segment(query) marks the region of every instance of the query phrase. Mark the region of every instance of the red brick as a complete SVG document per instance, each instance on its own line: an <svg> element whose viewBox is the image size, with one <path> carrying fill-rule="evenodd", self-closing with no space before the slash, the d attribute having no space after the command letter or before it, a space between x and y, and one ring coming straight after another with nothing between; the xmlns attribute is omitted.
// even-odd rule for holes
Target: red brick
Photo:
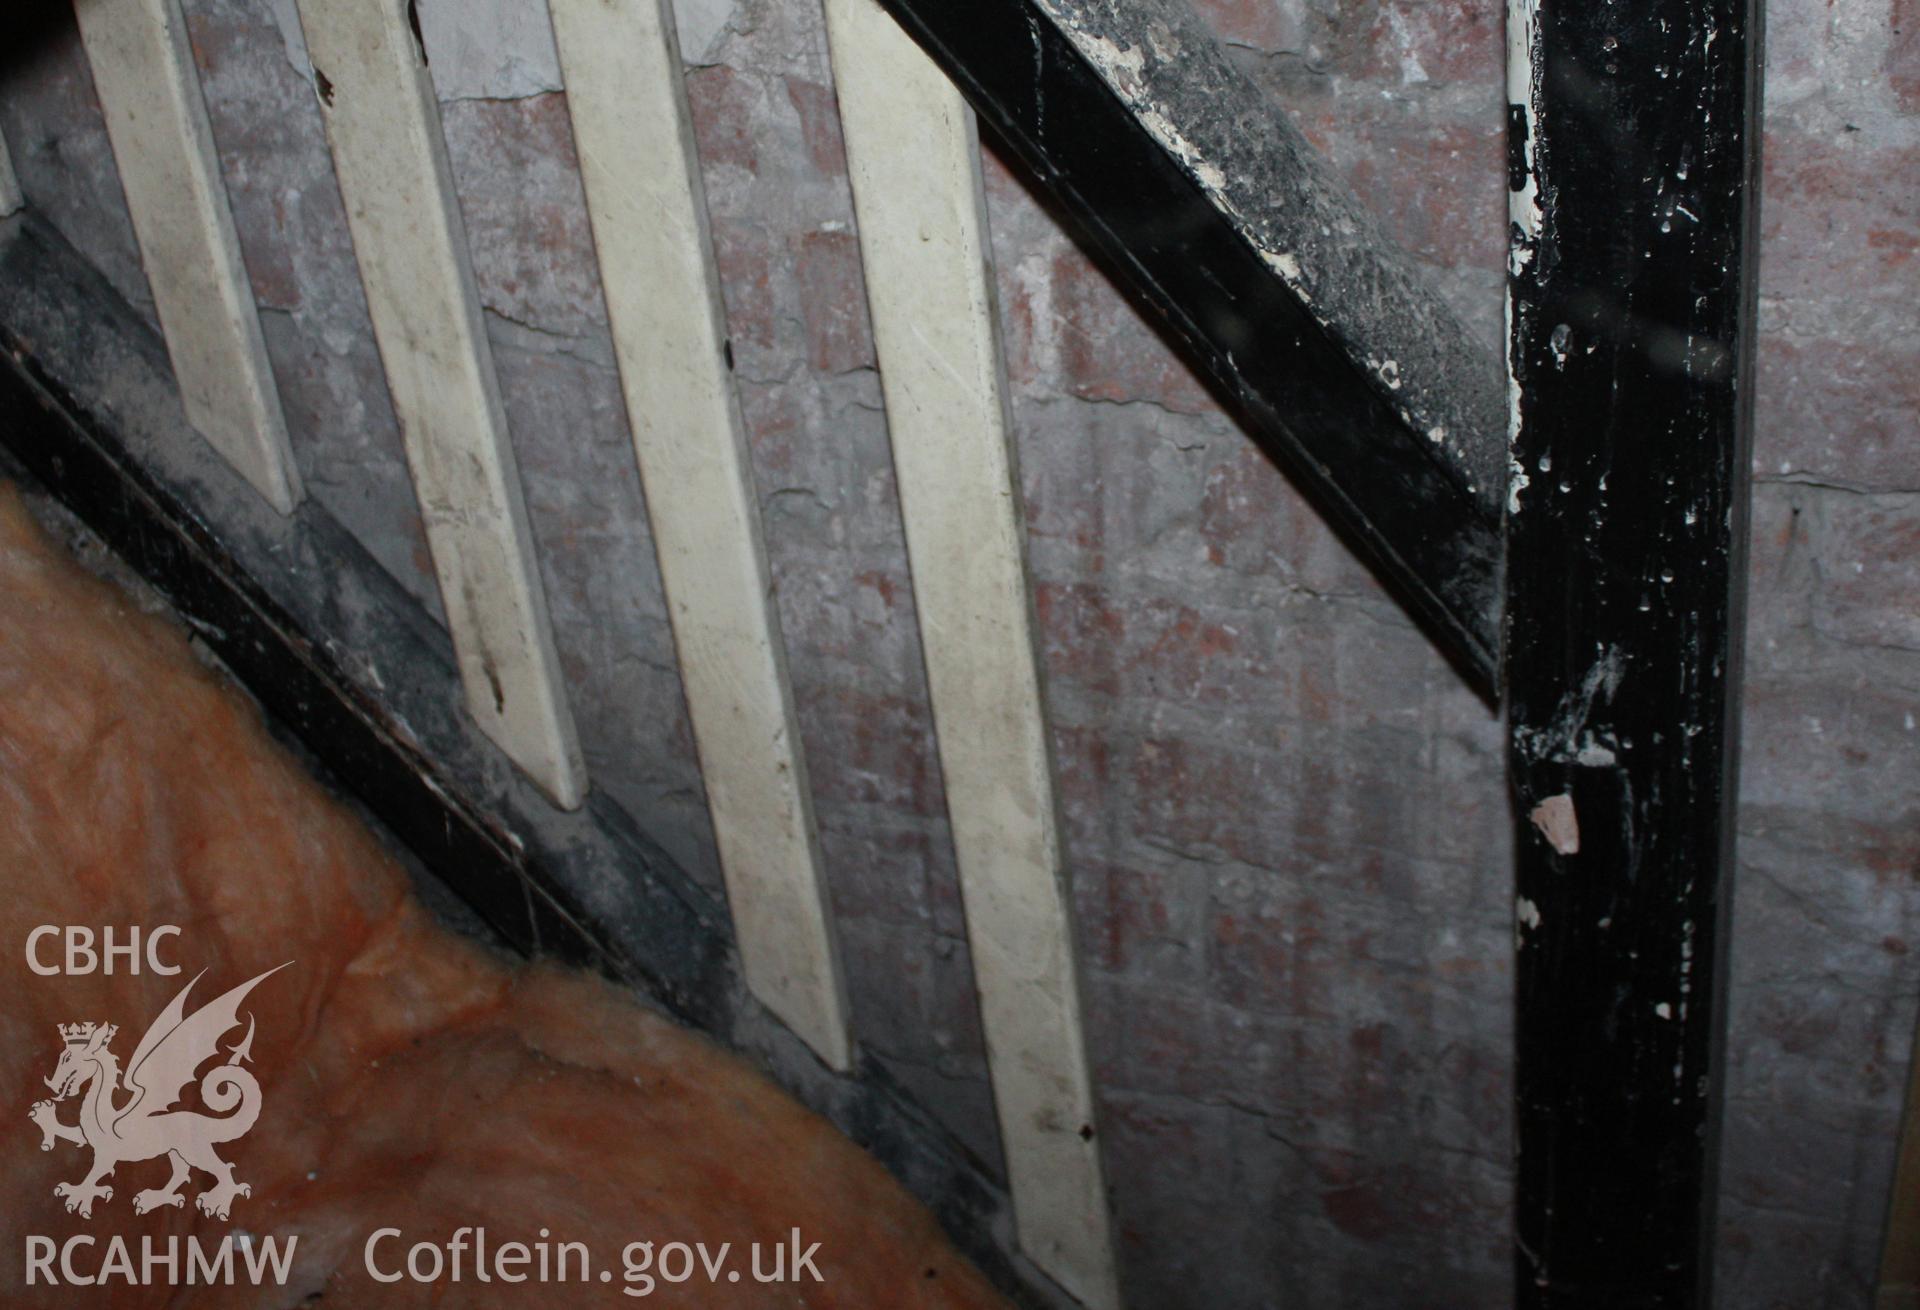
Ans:
<svg viewBox="0 0 1920 1310"><path fill-rule="evenodd" d="M1085 483L1063 478L1057 481L1042 479L1032 465L1023 468L1027 485L1023 501L1026 532L1031 539L1064 541L1078 548L1077 563L1085 573L1097 576L1105 570L1106 498Z"/></svg>
<svg viewBox="0 0 1920 1310"><path fill-rule="evenodd" d="M1150 1172L1147 1161L1194 1160L1209 1147L1216 1146L1221 1135L1216 1131L1197 1131L1207 1126L1195 1122L1196 1113L1206 1113L1195 1106L1169 1106L1157 1100L1145 1100L1122 1095L1102 1103L1111 1151L1140 1141L1144 1147L1140 1154L1141 1173Z"/></svg>
<svg viewBox="0 0 1920 1310"><path fill-rule="evenodd" d="M1387 1164L1356 1153L1322 1153L1317 1164L1322 1187L1320 1198L1327 1219L1343 1232L1362 1241L1391 1244L1409 1234L1439 1233L1465 1234L1499 1219L1481 1212L1469 1193L1445 1180Z"/></svg>
<svg viewBox="0 0 1920 1310"><path fill-rule="evenodd" d="M1022 177L1019 165L1003 155L1001 146L996 142L983 140L981 144L981 158L984 188L990 200L1021 202L1031 199Z"/></svg>
<svg viewBox="0 0 1920 1310"><path fill-rule="evenodd" d="M579 181L568 112L563 94L555 93L504 100L463 100L447 106L442 116L479 290L486 306L514 320L562 331L584 332L605 319L585 199Z"/></svg>
<svg viewBox="0 0 1920 1310"><path fill-rule="evenodd" d="M1128 972L1154 944L1185 946L1184 925L1176 929L1171 901L1177 893L1176 883L1182 875L1138 870L1109 865L1075 866L1073 878L1082 942L1090 966L1112 973Z"/></svg>
<svg viewBox="0 0 1920 1310"><path fill-rule="evenodd" d="M1198 526L1210 563L1238 573L1279 577L1314 594L1377 592L1371 576L1292 487L1270 458L1250 441L1236 441L1224 461L1210 469L1205 479Z"/></svg>
<svg viewBox="0 0 1920 1310"><path fill-rule="evenodd" d="M1053 306L1049 323L1032 324L1032 306L1027 307L1030 329L1038 340L1049 332L1059 365L1059 385L1070 394L1086 399L1112 402L1147 401L1181 413L1203 413L1218 409L1201 381L1101 272L1077 249L1064 248L1054 257L1050 271ZM1031 370L1040 378L1046 377L1045 353L1035 352L1039 366Z"/></svg>
<svg viewBox="0 0 1920 1310"><path fill-rule="evenodd" d="M1906 725L1918 712L1910 693L1880 680L1831 671L1849 666L1829 664L1825 670L1803 665L1778 674L1749 677L1743 702L1741 783L1743 812L1752 811L1755 829L1791 831L1797 859L1817 858L1816 868L1865 867L1882 881L1896 881L1920 848L1920 815L1902 770L1911 767L1920 734ZM1757 845L1749 849L1752 861L1760 858Z"/></svg>
<svg viewBox="0 0 1920 1310"><path fill-rule="evenodd" d="M785 386L744 383L738 387L743 416L757 476L773 480L762 485L779 485L796 467L796 440L805 441L805 418L793 389Z"/></svg>
<svg viewBox="0 0 1920 1310"><path fill-rule="evenodd" d="M1004 364L1009 383L1017 392L1050 392L1057 386L1052 338L1059 325L1049 307L1052 285L1051 264L1034 252L1022 252L1019 258L997 259L995 267L1003 342ZM988 171L990 191L994 173Z"/></svg>
<svg viewBox="0 0 1920 1310"><path fill-rule="evenodd" d="M935 983L927 1013L928 1033L934 1048L949 1062L957 1056L979 1074L985 1073L984 1042L969 950L965 940L935 937L931 941L929 954Z"/></svg>
<svg viewBox="0 0 1920 1310"><path fill-rule="evenodd" d="M1852 836L1851 853L1871 874L1876 884L1882 887L1901 887L1920 884L1920 825L1891 825L1857 822L1850 826Z"/></svg>
<svg viewBox="0 0 1920 1310"><path fill-rule="evenodd" d="M875 357L869 325L857 237L851 232L816 230L801 235L796 265L809 366L822 373L841 373L874 365Z"/></svg>
<svg viewBox="0 0 1920 1310"><path fill-rule="evenodd" d="M1914 601L1920 596L1920 507L1905 498L1877 500L1847 497L1828 507L1820 544L1822 583L1815 600L1817 625L1824 634L1863 644L1920 651L1920 609Z"/></svg>
<svg viewBox="0 0 1920 1310"><path fill-rule="evenodd" d="M823 800L888 806L907 813L929 817L944 814L944 799L934 759L930 714L924 702L895 695L877 695L857 688L796 688L815 794Z"/></svg>
<svg viewBox="0 0 1920 1310"><path fill-rule="evenodd" d="M734 166L751 173L758 171L755 124L761 96L756 84L727 65L719 64L690 69L685 80L699 157L704 167Z"/></svg>
<svg viewBox="0 0 1920 1310"><path fill-rule="evenodd" d="M1210 469L1205 479L1199 523L1209 563L1241 572L1260 573L1269 571L1273 561L1284 554L1284 515L1279 508L1294 495L1274 463L1249 442L1236 443L1228 460Z"/></svg>
<svg viewBox="0 0 1920 1310"><path fill-rule="evenodd" d="M1217 852L1253 865L1272 859L1253 816L1258 812L1263 770L1232 752L1196 745L1174 738L1141 741L1131 759L1131 779L1135 794L1131 831L1141 839L1170 843L1198 854Z"/></svg>
<svg viewBox="0 0 1920 1310"><path fill-rule="evenodd" d="M928 875L937 860L929 834L913 829L878 830L870 823L839 825L823 814L820 829L821 842L831 876L833 906L842 919L866 919L901 925L926 924L929 918Z"/></svg>
<svg viewBox="0 0 1920 1310"><path fill-rule="evenodd" d="M259 76L259 42L279 42L262 15L252 19L224 10L213 13L197 11L187 17L188 36L204 87L223 176L256 299L263 306L291 310L301 308L304 299L293 257L294 240L289 228L289 191L298 205L305 197L289 184L289 173L323 147L318 123L307 116L285 112L285 97L306 90L274 85L274 76Z"/></svg>
<svg viewBox="0 0 1920 1310"><path fill-rule="evenodd" d="M736 222L715 216L711 224L715 256L727 312L727 328L736 353L744 345L766 348L773 343L776 308L772 282L773 252L766 229L756 224Z"/></svg>
<svg viewBox="0 0 1920 1310"><path fill-rule="evenodd" d="M888 1055L926 1062L943 1061L957 1055L977 1066L983 1045L967 953L963 943L933 938L920 929L863 921L842 923L840 938L854 1002L854 1018L860 1039Z"/></svg>
<svg viewBox="0 0 1920 1310"><path fill-rule="evenodd" d="M1804 562L1809 553L1809 521L1804 511L1811 492L1791 487L1777 489L1762 487L1753 498L1750 523L1748 635L1749 673L1761 676L1773 671L1778 648L1777 636L1810 625L1811 603ZM1776 641L1774 649L1767 648L1768 641Z"/></svg>
<svg viewBox="0 0 1920 1310"><path fill-rule="evenodd" d="M1242 1057L1217 1038L1214 1003L1207 996L1182 988L1096 977L1087 984L1093 1018L1113 1039L1096 1054L1095 1079L1101 1087L1199 1098L1219 1096L1232 1064Z"/></svg>
<svg viewBox="0 0 1920 1310"><path fill-rule="evenodd" d="M1389 235L1422 260L1447 268L1500 269L1505 261L1506 202L1503 123L1490 116L1486 122L1452 123L1389 111L1381 115L1357 119L1343 113L1326 134L1325 149L1368 209L1379 218Z"/></svg>
<svg viewBox="0 0 1920 1310"><path fill-rule="evenodd" d="M1250 692L1271 676L1271 670L1249 652L1246 634L1231 623L1211 620L1191 606L1161 597L1130 597L1123 603L1101 585L1040 582L1034 589L1044 657L1051 677L1103 695L1175 701L1231 701Z"/></svg>
<svg viewBox="0 0 1920 1310"><path fill-rule="evenodd" d="M1886 71L1891 86L1902 109L1909 113L1920 113L1920 0L1894 0L1891 28L1886 57Z"/></svg>
<svg viewBox="0 0 1920 1310"><path fill-rule="evenodd" d="M1301 891L1282 893L1277 890L1244 903L1214 905L1208 924L1207 953L1215 993L1224 1001L1240 1009L1280 1013L1299 1018L1334 1019L1330 987L1332 974L1350 965L1339 941L1329 935L1325 915L1317 896Z"/></svg>
<svg viewBox="0 0 1920 1310"><path fill-rule="evenodd" d="M1246 703L1271 676L1271 670L1250 651L1246 634L1231 622L1211 620L1189 605L1152 597L1136 606L1135 637L1126 654L1126 696L1189 702Z"/></svg>
<svg viewBox="0 0 1920 1310"><path fill-rule="evenodd" d="M845 176L847 171L841 122L835 93L832 87L790 75L784 79L788 98L799 118L808 157L818 172L829 177Z"/></svg>
<svg viewBox="0 0 1920 1310"><path fill-rule="evenodd" d="M1248 741L1155 736L1139 743L1129 760L1133 797L1129 828L1137 839L1201 860L1227 859L1257 868L1296 875L1334 860L1350 871L1359 865L1358 847L1393 851L1410 858L1434 851L1438 841L1415 821L1429 812L1405 782L1407 736L1389 733L1353 733L1308 726L1295 731L1267 729L1265 750Z"/></svg>
<svg viewBox="0 0 1920 1310"><path fill-rule="evenodd" d="M1909 308L1920 296L1920 263L1913 254L1920 237L1920 188L1899 183L1920 175L1920 147L1883 147L1876 144L1877 134L1841 129L1826 134L1779 130L1767 134L1762 222L1762 293L1770 297L1877 300Z"/></svg>
<svg viewBox="0 0 1920 1310"><path fill-rule="evenodd" d="M852 579L853 584L860 594L870 594L878 600L881 608L888 612L894 611L902 595L908 594L910 582L904 577L886 570L868 570L855 575Z"/></svg>
<svg viewBox="0 0 1920 1310"><path fill-rule="evenodd" d="M1056 790L1066 836L1070 843L1098 843L1105 842L1113 813L1114 790L1111 769L1111 747L1103 729L1065 724L1056 716L1052 732Z"/></svg>
<svg viewBox="0 0 1920 1310"><path fill-rule="evenodd" d="M1916 485L1914 438L1920 407L1920 343L1905 339L1892 341L1790 336L1782 332L1762 335L1757 353L1754 463L1763 476L1797 471L1878 488L1911 489Z"/></svg>
<svg viewBox="0 0 1920 1310"><path fill-rule="evenodd" d="M1221 41L1270 53L1298 49L1302 43L1300 18L1296 6L1281 0L1195 0L1194 10Z"/></svg>
<svg viewBox="0 0 1920 1310"><path fill-rule="evenodd" d="M1504 6L1482 0L1390 0L1362 11L1373 15L1371 23L1359 32L1362 40L1358 72L1365 78L1392 82L1476 82L1489 87L1499 84L1505 73Z"/></svg>
<svg viewBox="0 0 1920 1310"><path fill-rule="evenodd" d="M1496 1031L1468 1037L1448 1039L1435 1056L1428 1076L1434 1085L1456 1089L1455 1103L1461 1106L1475 1140L1490 1143L1510 1140L1511 1124L1512 1055L1504 1033ZM1493 964L1504 975L1511 971L1506 959ZM1502 990L1510 994L1511 982L1503 984Z"/></svg>
<svg viewBox="0 0 1920 1310"><path fill-rule="evenodd" d="M1127 630L1123 616L1110 605L1105 589L1096 586L1039 582L1034 589L1035 608L1043 655L1050 677L1105 695L1118 695L1120 688L1117 663Z"/></svg>
<svg viewBox="0 0 1920 1310"><path fill-rule="evenodd" d="M1322 155L1331 159L1333 155L1335 135L1342 127L1344 116L1330 108L1323 108L1318 112L1309 114L1304 106L1292 108L1291 112L1294 124L1312 147Z"/></svg>

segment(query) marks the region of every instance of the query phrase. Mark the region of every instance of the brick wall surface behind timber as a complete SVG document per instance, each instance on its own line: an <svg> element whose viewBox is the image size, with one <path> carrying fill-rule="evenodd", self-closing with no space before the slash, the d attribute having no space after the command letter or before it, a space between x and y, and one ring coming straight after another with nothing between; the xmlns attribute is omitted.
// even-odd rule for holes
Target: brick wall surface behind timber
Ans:
<svg viewBox="0 0 1920 1310"><path fill-rule="evenodd" d="M1498 724L1006 166L988 159L989 205L1090 1018L1127 1286L1140 1305L1267 1306L1489 1306L1507 1301L1511 890ZM1869 1305L1920 982L1920 332L1920 0L1774 0L1770 29L1752 598L1731 1021L1721 1303L1752 1308ZM821 18L807 0L681 0L680 29L730 328L860 1038L987 1159L997 1150ZM421 19L574 703L594 777L699 877L717 885L716 866L627 434L551 38L512 4L420 0ZM242 240L307 486L431 609L437 603L290 5L271 0L184 0ZM1284 102L1490 348L1500 343L1504 217L1501 7L1482 0L1197 0L1232 54ZM7 66L0 118L27 194L134 302L148 299L84 61L69 32Z"/></svg>

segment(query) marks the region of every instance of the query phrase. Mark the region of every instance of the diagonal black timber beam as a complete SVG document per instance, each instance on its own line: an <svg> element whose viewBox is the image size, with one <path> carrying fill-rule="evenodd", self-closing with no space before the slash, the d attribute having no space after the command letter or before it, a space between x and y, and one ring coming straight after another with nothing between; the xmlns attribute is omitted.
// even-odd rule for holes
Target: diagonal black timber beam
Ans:
<svg viewBox="0 0 1920 1310"><path fill-rule="evenodd" d="M1511 775L1517 804L1517 1305L1528 1309L1709 1306L1715 1214L1723 967L1732 862L1747 520L1760 52L1758 0L1683 0L1657 7L1517 0L1510 27L1511 355L1515 405L1506 622Z"/></svg>
<svg viewBox="0 0 1920 1310"><path fill-rule="evenodd" d="M1009 146L1126 287L1158 317L1193 365L1235 403L1248 423L1485 694L1495 686L1499 630L1505 411L1498 361L1476 343L1275 104L1229 62L1183 0L881 0L952 79L990 130Z"/></svg>

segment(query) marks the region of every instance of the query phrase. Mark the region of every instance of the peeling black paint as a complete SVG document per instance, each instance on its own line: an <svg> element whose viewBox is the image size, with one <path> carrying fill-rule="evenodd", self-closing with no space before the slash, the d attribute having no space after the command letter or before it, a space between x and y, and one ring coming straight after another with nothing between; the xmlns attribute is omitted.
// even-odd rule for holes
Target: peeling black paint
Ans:
<svg viewBox="0 0 1920 1310"><path fill-rule="evenodd" d="M1523 1307L1706 1307L1711 1295L1725 923L1730 894L1746 519L1760 37L1751 0L1689 0L1659 8L1543 3L1537 15L1532 109L1515 110L1512 189L1538 188L1538 234L1522 201L1514 228L1511 358L1520 424L1512 449L1506 649L1511 770L1517 809L1517 1303ZM1561 811L1577 821L1577 846L1553 842L1549 816Z"/></svg>

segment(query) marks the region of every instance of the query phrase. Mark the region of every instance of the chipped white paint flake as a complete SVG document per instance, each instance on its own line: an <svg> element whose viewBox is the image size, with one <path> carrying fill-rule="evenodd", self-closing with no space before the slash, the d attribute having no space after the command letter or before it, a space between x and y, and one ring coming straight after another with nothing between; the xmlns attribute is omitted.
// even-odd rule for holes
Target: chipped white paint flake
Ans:
<svg viewBox="0 0 1920 1310"><path fill-rule="evenodd" d="M1577 816L1572 796L1562 793L1546 798L1535 806L1529 815L1530 821L1557 853L1568 856L1577 854L1580 848L1580 836Z"/></svg>
<svg viewBox="0 0 1920 1310"><path fill-rule="evenodd" d="M1540 161L1537 153L1538 109L1541 69L1537 38L1539 0L1507 0L1506 94L1510 107L1520 110L1525 136L1522 153L1522 186L1509 190L1509 277L1517 279L1532 262L1543 224L1538 175ZM1516 368L1516 292L1510 285L1504 308L1507 349L1508 436L1510 451L1519 443L1523 424L1523 396ZM1506 508L1511 516L1520 512L1521 494L1530 483L1518 461L1510 457L1511 471Z"/></svg>
<svg viewBox="0 0 1920 1310"><path fill-rule="evenodd" d="M188 421L279 512L289 514L302 495L277 388L269 362L178 0L78 0L75 11L144 266Z"/></svg>
<svg viewBox="0 0 1920 1310"><path fill-rule="evenodd" d="M1094 65L1129 90L1137 90L1145 62L1145 52L1138 46L1121 47L1109 38L1074 28L1067 33Z"/></svg>
<svg viewBox="0 0 1920 1310"><path fill-rule="evenodd" d="M1530 484L1530 478L1518 460L1510 456L1510 472L1507 507L1510 514L1519 514L1521 506L1521 495Z"/></svg>
<svg viewBox="0 0 1920 1310"><path fill-rule="evenodd" d="M1669 1003L1664 1001L1657 1003L1654 1007L1654 1011L1657 1017L1664 1019L1672 1019L1672 1009Z"/></svg>
<svg viewBox="0 0 1920 1310"><path fill-rule="evenodd" d="M1084 1041L1068 891L1049 761L997 324L975 123L958 92L874 0L828 0L826 12L871 312L967 926L1020 1247L1026 1256L1087 1306L1104 1310L1118 1305L1113 1247ZM1137 50L1110 56L1137 71Z"/></svg>
<svg viewBox="0 0 1920 1310"><path fill-rule="evenodd" d="M1142 78L1145 68L1145 51L1139 46L1122 47L1106 36L1086 30L1045 5L1065 37L1082 53L1127 105L1136 120L1162 148L1179 161L1262 261L1286 283L1322 326L1332 326L1329 318L1314 309L1308 281L1296 251L1275 251L1254 239L1256 228L1235 200L1225 173L1185 136L1146 92ZM1332 235L1323 227L1322 236Z"/></svg>
<svg viewBox="0 0 1920 1310"><path fill-rule="evenodd" d="M1503 322L1506 342L1508 417L1507 432L1510 454L1519 441L1523 420L1522 392L1513 361L1513 353L1518 347L1515 332L1515 293L1510 287L1503 305Z"/></svg>
<svg viewBox="0 0 1920 1310"><path fill-rule="evenodd" d="M1603 767L1615 765L1617 761L1616 753L1610 748L1589 739L1579 750L1575 758L1579 764L1590 767Z"/></svg>
<svg viewBox="0 0 1920 1310"><path fill-rule="evenodd" d="M1576 758L1584 746L1604 737L1607 743L1602 749L1623 749L1631 745L1630 741L1616 740L1605 730L1588 730L1588 723L1597 702L1610 702L1615 698L1624 674L1624 659L1618 646L1607 646L1601 650L1583 678L1579 690L1564 693L1550 724L1544 728L1519 727L1515 730L1514 741L1534 759L1564 761Z"/></svg>
<svg viewBox="0 0 1920 1310"><path fill-rule="evenodd" d="M564 693L522 492L431 87L404 6L388 0L300 0L300 14L359 270L457 656L468 709L486 734L562 807L577 807L585 796L586 771Z"/></svg>
<svg viewBox="0 0 1920 1310"><path fill-rule="evenodd" d="M1549 347L1553 355L1556 369L1563 370L1570 352L1571 336L1571 328L1567 323L1556 324L1550 335Z"/></svg>
<svg viewBox="0 0 1920 1310"><path fill-rule="evenodd" d="M1516 919L1519 924L1530 929L1537 929L1542 921L1542 916L1536 904L1523 895L1516 899Z"/></svg>
<svg viewBox="0 0 1920 1310"><path fill-rule="evenodd" d="M747 982L753 993L837 1070L851 1060L846 997L827 902L822 858L771 586L748 450L728 358L724 314L671 13L659 0L551 0L551 12L632 435L721 864Z"/></svg>
<svg viewBox="0 0 1920 1310"><path fill-rule="evenodd" d="M1188 164L1196 179L1210 194L1218 195L1225 192L1227 185L1227 179L1224 171L1211 161L1200 157L1189 147ZM1163 119L1162 124L1171 134L1171 128ZM1184 136L1180 138L1184 143Z"/></svg>
<svg viewBox="0 0 1920 1310"><path fill-rule="evenodd" d="M1257 252L1263 260L1299 298L1304 304L1312 305L1312 297L1308 291L1297 255L1292 252L1275 252L1262 248Z"/></svg>
<svg viewBox="0 0 1920 1310"><path fill-rule="evenodd" d="M1506 29L1507 43L1507 98L1510 106L1521 110L1526 136L1523 148L1523 186L1509 192L1509 217L1523 239L1514 241L1509 271L1517 275L1532 257L1532 244L1539 236L1543 220L1537 174L1538 99L1540 88L1540 69L1536 53L1539 0L1508 0Z"/></svg>

